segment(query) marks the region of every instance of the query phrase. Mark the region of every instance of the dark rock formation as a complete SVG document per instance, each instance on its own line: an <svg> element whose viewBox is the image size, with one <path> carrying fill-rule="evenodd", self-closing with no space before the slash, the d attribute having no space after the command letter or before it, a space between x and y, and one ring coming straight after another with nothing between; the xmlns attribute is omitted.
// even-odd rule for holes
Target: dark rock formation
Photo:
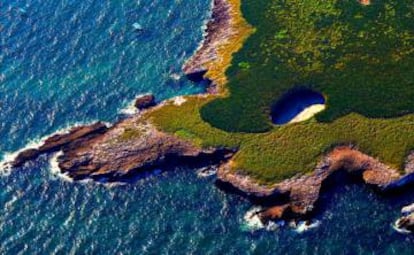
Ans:
<svg viewBox="0 0 414 255"><path fill-rule="evenodd" d="M401 232L405 232L412 233L414 230L414 204L412 204L402 208L401 212L403 216L398 219L395 224L396 229Z"/></svg>
<svg viewBox="0 0 414 255"><path fill-rule="evenodd" d="M23 165L27 161L32 160L36 158L40 155L44 153L49 153L71 148L88 141L101 134L105 133L108 129L104 123L98 122L91 125L76 127L71 129L68 133L62 134L57 134L50 137L37 149L29 149L22 152L17 156L11 164L14 167L18 167Z"/></svg>
<svg viewBox="0 0 414 255"><path fill-rule="evenodd" d="M217 51L217 44L226 40L232 32L231 25L231 21L230 6L227 0L213 0L212 17L207 24L206 35L202 44L193 56L184 64L183 69L184 72L190 80L197 81L204 79L204 75L209 70L206 64L218 58Z"/></svg>
<svg viewBox="0 0 414 255"><path fill-rule="evenodd" d="M146 95L140 96L135 100L135 107L140 110L146 109L156 105L155 99L154 95L150 94Z"/></svg>
<svg viewBox="0 0 414 255"><path fill-rule="evenodd" d="M283 205L279 205L270 207L264 210L259 211L258 214L258 215L262 222L266 222L270 220L271 220L275 221L283 218L287 216L287 212L289 208L289 205L287 204Z"/></svg>
<svg viewBox="0 0 414 255"><path fill-rule="evenodd" d="M402 218L398 219L396 223L396 227L401 230L405 230L409 232L413 232L414 230L414 214L409 214L411 215L400 217Z"/></svg>
<svg viewBox="0 0 414 255"><path fill-rule="evenodd" d="M88 178L97 179L104 178L109 181L116 181L124 179L141 171L159 167L166 163L171 164L178 164L191 163L191 161L205 161L216 164L232 155L232 151L218 148L203 149L173 135L158 131L152 124L141 121L141 115L137 115L122 120L109 129L102 123L74 128L65 134L58 134L48 138L38 149L31 149L21 152L12 163L12 167L17 167L35 158L44 153L62 151L62 155L57 158L61 172L76 180Z"/></svg>
<svg viewBox="0 0 414 255"><path fill-rule="evenodd" d="M178 138L178 137L158 131L151 123L139 123L139 117L135 117L120 122L103 135L98 137L90 142L64 152L58 160L62 172L75 179L92 178L97 179L102 177L106 177L110 180L119 180L135 174L141 171L161 166L166 162L183 163L190 159L203 158L209 155L213 157L218 150L212 149L204 150L187 141ZM135 134L128 134L132 129ZM127 139L123 136L128 133Z"/></svg>
<svg viewBox="0 0 414 255"><path fill-rule="evenodd" d="M288 209L290 215L296 217L304 217L313 211L315 204L319 198L321 187L326 179L337 171L345 171L351 174L359 174L362 178L364 182L377 188L382 191L386 191L391 189L408 183L407 180L412 180L412 171L408 168L405 175L401 176L398 171L359 151L355 148L348 146L340 146L335 148L323 158L321 162L312 173L294 177L269 186L263 186L258 184L248 176L240 174L240 171L235 171L229 167L231 163L226 164L221 167L218 172L218 178L223 182L229 183L239 190L250 196L275 200L275 197L282 197L288 195L289 201L286 205L280 206L271 206L259 214L262 219L275 219L284 215Z"/></svg>

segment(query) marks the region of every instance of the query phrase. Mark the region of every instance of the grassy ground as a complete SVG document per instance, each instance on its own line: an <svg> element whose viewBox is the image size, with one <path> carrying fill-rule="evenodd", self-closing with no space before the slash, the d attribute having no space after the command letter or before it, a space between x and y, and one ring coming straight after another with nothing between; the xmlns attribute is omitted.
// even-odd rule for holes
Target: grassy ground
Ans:
<svg viewBox="0 0 414 255"><path fill-rule="evenodd" d="M317 117L319 121L328 122L352 112L356 112L368 117L376 118L400 116L414 111L414 21L414 2L409 0L400 0L373 1L372 6L363 6L356 0L341 1L337 0L312 0L308 1L294 0L289 1L279 0L242 0L243 12L248 21L255 26L256 32L246 42L242 50L236 54L232 65L227 72L230 96L224 99L217 99L203 107L201 111L203 119L216 127L232 132L264 132L273 129L268 117L271 105L290 89L299 86L308 87L320 92L328 98L328 109Z"/></svg>
<svg viewBox="0 0 414 255"><path fill-rule="evenodd" d="M353 144L358 146L361 151L378 158L397 169L403 169L404 159L414 146L414 116L410 115L393 119L369 119L357 114L349 114L330 123L321 123L314 119L301 123L276 127L265 133L240 133L228 132L212 127L201 118L199 110L208 100L201 98L193 97L181 106L169 104L153 112L149 116L157 126L166 131L186 139L197 142L201 147L217 147L222 146L240 149L234 159L234 169L250 175L263 184L268 184L280 181L300 173L306 173L313 170L323 154L333 146L340 144Z"/></svg>
<svg viewBox="0 0 414 255"><path fill-rule="evenodd" d="M234 159L234 169L250 175L262 183L274 183L301 173L312 171L322 155L334 145L352 143L365 152L396 168L403 169L404 159L414 146L414 114L414 107L414 2L407 0L395 0L373 1L372 6L362 6L355 0L342 1L336 0L311 0L307 1L293 0L242 0L243 14L255 28L255 33L247 39L242 49L234 56L232 64L226 73L229 96L217 98L210 96L205 98L191 97L181 107L170 103L146 115L161 129L194 142L204 147L217 146L231 147L240 149ZM271 106L286 92L297 86L307 87L324 94L327 98L327 109L309 121L281 126L271 124L269 115Z"/></svg>

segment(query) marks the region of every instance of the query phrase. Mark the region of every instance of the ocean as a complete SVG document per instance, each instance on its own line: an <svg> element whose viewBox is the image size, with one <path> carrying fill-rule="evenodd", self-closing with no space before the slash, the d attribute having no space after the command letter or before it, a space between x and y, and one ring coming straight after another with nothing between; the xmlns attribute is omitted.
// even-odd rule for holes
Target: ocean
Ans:
<svg viewBox="0 0 414 255"><path fill-rule="evenodd" d="M262 227L247 219L246 214L256 207L243 197L225 192L215 186L214 176L204 177L196 173L198 169L180 168L164 169L150 173L130 183L107 185L90 182L72 182L60 176L51 162L54 155L45 155L21 168L10 171L0 170L0 254L411 254L414 247L414 237L397 233L391 226L399 216L401 207L414 201L413 191L403 196L383 196L358 183L348 183L331 189L322 196L319 211L315 217L313 228L305 231L288 223ZM4 157L52 133L77 124L88 123L98 120L115 123L136 96L145 93L153 93L159 101L176 96L204 92L205 85L187 81L181 71L182 64L195 50L202 39L203 27L210 14L210 0L110 0L106 1L86 0L1 0L0 5L0 157ZM135 22L143 27L142 31L134 30Z"/></svg>

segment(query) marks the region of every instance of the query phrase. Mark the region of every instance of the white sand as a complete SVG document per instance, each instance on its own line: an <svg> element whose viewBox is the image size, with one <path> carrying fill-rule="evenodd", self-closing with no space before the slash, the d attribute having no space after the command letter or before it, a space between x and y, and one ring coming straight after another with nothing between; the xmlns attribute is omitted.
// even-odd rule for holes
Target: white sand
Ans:
<svg viewBox="0 0 414 255"><path fill-rule="evenodd" d="M300 113L293 118L289 123L296 123L300 122L305 121L311 118L318 113L326 109L326 106L323 104L317 104L310 106L305 109Z"/></svg>

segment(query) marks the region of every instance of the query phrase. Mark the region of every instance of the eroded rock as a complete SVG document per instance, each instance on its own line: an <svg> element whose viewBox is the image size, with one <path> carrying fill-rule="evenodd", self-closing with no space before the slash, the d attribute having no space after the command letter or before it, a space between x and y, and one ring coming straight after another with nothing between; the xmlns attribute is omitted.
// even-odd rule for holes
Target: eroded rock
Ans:
<svg viewBox="0 0 414 255"><path fill-rule="evenodd" d="M212 155L218 150L204 150L194 145L190 142L183 140L173 135L158 131L154 126L149 123L142 123L138 121L139 117L127 119L117 124L106 133L91 142L84 145L65 152L62 156L58 158L59 166L63 172L76 179L106 177L114 179L124 178L143 170L147 170L161 165L166 162L178 161L183 162L187 159L201 157L208 155Z"/></svg>
<svg viewBox="0 0 414 255"><path fill-rule="evenodd" d="M357 149L351 146L338 146L326 155L323 158L314 171L309 174L299 175L283 181L267 186L257 184L254 180L238 171L231 168L231 162L221 166L217 174L220 181L228 183L249 196L260 197L269 197L269 199L277 201L277 195L281 198L287 194L289 201L286 207L271 207L267 210L263 211L263 218L278 218L280 210L288 208L293 215L304 216L312 212L316 203L319 198L322 185L327 178L337 171L344 171L351 174L361 175L365 183L369 184L381 190L387 190L401 182L405 182L405 180L411 178L410 172L403 176L396 170L361 152Z"/></svg>
<svg viewBox="0 0 414 255"><path fill-rule="evenodd" d="M146 109L156 105L155 99L154 95L150 94L146 94L148 95L144 95L137 97L134 104L137 109L140 110Z"/></svg>
<svg viewBox="0 0 414 255"><path fill-rule="evenodd" d="M397 229L406 231L412 233L414 230L414 214L409 214L411 215L401 217L401 218L397 220L396 225Z"/></svg>
<svg viewBox="0 0 414 255"><path fill-rule="evenodd" d="M26 161L32 160L36 158L40 155L45 153L49 153L67 149L70 147L75 147L94 138L95 137L104 133L108 130L107 126L103 122L98 122L91 125L87 125L73 128L66 133L62 134L56 134L46 139L42 145L39 148L26 150L18 154L18 155L11 164L14 167L18 167L23 165Z"/></svg>
<svg viewBox="0 0 414 255"><path fill-rule="evenodd" d="M212 17L207 24L206 35L201 45L194 55L184 64L183 71L191 81L200 81L204 79L204 76L208 70L207 64L210 63L220 57L217 53L217 46L221 43L226 41L233 33L231 22L231 7L227 0L214 0L213 2Z"/></svg>
<svg viewBox="0 0 414 255"><path fill-rule="evenodd" d="M270 220L272 221L276 221L281 219L285 217L290 206L291 205L286 204L284 205L279 205L270 207L266 209L262 210L258 212L259 217L263 223L264 223Z"/></svg>

